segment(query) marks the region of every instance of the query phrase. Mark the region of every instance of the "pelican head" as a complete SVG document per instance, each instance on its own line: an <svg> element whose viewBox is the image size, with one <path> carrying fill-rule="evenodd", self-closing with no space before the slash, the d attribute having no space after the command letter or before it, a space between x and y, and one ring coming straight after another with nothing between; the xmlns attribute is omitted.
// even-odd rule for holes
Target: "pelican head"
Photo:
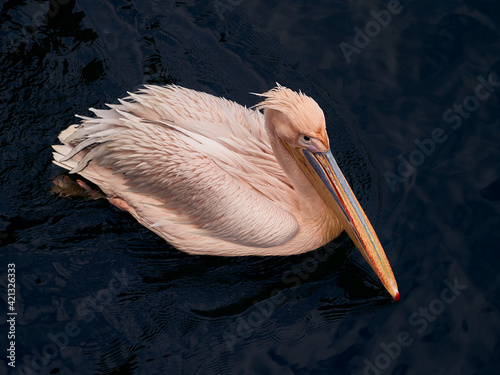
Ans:
<svg viewBox="0 0 500 375"><path fill-rule="evenodd" d="M276 155L283 155L279 162L285 170L290 170L290 165L286 165L287 154L289 160L293 160L314 187L327 205L333 212L342 226L395 301L399 300L400 296L393 272L378 238L372 226L333 157L330 149L323 111L315 101L301 92L298 93L279 85L265 94L258 94L265 99L255 107L264 110L265 121L271 144Z"/></svg>

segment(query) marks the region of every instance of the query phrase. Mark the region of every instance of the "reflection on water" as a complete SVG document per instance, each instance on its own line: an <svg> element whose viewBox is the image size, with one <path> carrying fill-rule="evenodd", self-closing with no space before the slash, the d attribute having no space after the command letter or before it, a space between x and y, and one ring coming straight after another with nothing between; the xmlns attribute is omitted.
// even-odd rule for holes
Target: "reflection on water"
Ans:
<svg viewBox="0 0 500 375"><path fill-rule="evenodd" d="M58 0L50 2L7 2L2 5L1 74L0 196L0 266L16 263L16 369L9 367L5 357L0 360L0 373L91 373L176 374L291 373L295 374L394 373L496 373L499 365L497 338L500 329L498 293L498 192L499 96L496 89L486 101L464 103L475 91L479 77L500 76L496 3L401 2L402 10L347 63L339 44L355 44L356 27L364 31L376 12L387 9L388 3L373 0L356 3L168 2L96 2ZM51 180L63 172L51 163L50 145L55 143L59 132L75 121L74 114L89 115L88 107L102 107L145 83L174 83L232 99L250 107L257 99L247 93L268 91L275 81L313 96L325 111L332 150L377 231L395 271L403 299L395 305L346 235L314 253L284 258L218 258L190 256L176 250L105 201L63 198L50 194ZM392 189L385 176L398 173L399 165L440 127L448 137ZM443 115L456 104L468 110L455 130ZM448 283L465 286L452 302ZM5 350L10 344L2 332L0 343ZM2 290L7 291L7 278L1 277Z"/></svg>

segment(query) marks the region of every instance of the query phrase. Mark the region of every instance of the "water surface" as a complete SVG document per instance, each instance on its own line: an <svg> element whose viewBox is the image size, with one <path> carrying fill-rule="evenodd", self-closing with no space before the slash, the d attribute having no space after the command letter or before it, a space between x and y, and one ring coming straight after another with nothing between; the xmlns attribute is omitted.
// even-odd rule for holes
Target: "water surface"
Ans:
<svg viewBox="0 0 500 375"><path fill-rule="evenodd" d="M494 84L500 80L499 5L494 1L403 1L378 29L372 15L387 16L389 3L376 0L356 2L162 1L109 1L103 2L55 0L51 2L3 1L1 10L0 203L0 262L2 314L7 312L7 264L16 264L16 369L9 367L5 354L0 358L0 373L41 374L497 374L500 363L500 332L498 263L500 178L499 166L499 87ZM176 84L222 96L250 106L259 100L248 92L265 92L277 82L315 97L325 112L332 150L374 226L392 264L402 296L398 304L391 299L346 235L313 253L283 258L223 258L192 256L181 253L106 202L63 198L49 194L52 179L64 172L51 163L51 147L60 131L76 121L73 114L90 115L89 107L100 108L144 84ZM6 320L1 320L0 346L4 354L9 349ZM362 46L354 40L359 29L372 35ZM342 42L358 50L345 58Z"/></svg>

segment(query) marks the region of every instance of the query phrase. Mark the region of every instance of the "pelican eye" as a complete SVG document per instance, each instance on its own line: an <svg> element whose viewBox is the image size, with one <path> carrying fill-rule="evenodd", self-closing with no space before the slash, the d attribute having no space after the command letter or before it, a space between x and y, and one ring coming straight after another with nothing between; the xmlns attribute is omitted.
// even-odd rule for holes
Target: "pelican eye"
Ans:
<svg viewBox="0 0 500 375"><path fill-rule="evenodd" d="M306 149L314 153L319 151L318 148L319 141L315 138L304 134L301 134L298 139L298 146Z"/></svg>
<svg viewBox="0 0 500 375"><path fill-rule="evenodd" d="M299 138L299 142L300 142L306 145L310 144L312 139L310 136L305 135L301 134Z"/></svg>

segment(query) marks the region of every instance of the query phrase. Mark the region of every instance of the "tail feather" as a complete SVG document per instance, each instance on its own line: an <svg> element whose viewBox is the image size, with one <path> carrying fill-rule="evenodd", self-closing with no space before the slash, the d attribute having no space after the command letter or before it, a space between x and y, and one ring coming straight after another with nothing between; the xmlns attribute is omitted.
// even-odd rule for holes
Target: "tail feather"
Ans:
<svg viewBox="0 0 500 375"><path fill-rule="evenodd" d="M65 143L66 139L75 131L76 131L78 127L79 126L75 124L68 127L68 128L62 131L61 132L58 137L58 138L61 143Z"/></svg>
<svg viewBox="0 0 500 375"><path fill-rule="evenodd" d="M67 144L62 144L64 145L53 145L52 148L56 151L54 152L53 153L53 162L57 165L68 170L70 170L74 168L77 164L77 160L72 160L74 159L64 161L65 156L69 153L70 153L73 148L73 147Z"/></svg>

